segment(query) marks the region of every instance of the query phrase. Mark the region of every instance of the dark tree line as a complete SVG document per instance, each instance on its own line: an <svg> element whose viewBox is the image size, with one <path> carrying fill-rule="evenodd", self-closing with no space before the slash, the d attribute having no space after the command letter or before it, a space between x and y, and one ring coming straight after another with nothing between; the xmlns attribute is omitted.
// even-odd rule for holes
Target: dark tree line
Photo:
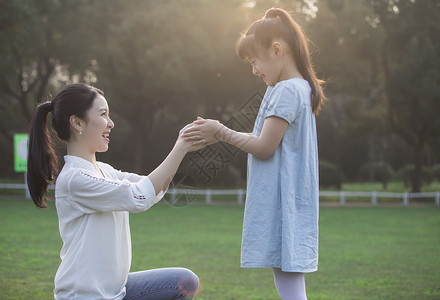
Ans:
<svg viewBox="0 0 440 300"><path fill-rule="evenodd" d="M56 93L65 84L78 81L90 83L104 90L115 123L110 150L99 157L122 169L146 173L156 166L171 148L179 129L199 115L227 122L256 92L264 93L265 85L252 75L250 67L235 56L234 45L240 32L273 4L291 10L312 41L313 59L320 77L327 81L326 90L329 100L318 118L318 128L320 159L344 174L343 180L357 180L366 166L385 165L395 170L411 166L411 184L414 191L421 189L424 168L430 168L440 162L440 141L439 137L440 87L440 0L375 0L353 1L344 0L284 1L280 2L232 0L215 1L203 0L133 1L115 0L98 1L84 0L40 0L12 1L0 0L0 148L4 157L0 165L0 177L14 178L12 160L12 138L14 133L25 132L33 107ZM245 154L224 157L227 161L210 184L225 185L242 184L245 177ZM189 160L184 168L200 175ZM378 174L371 166L367 171L371 180Z"/></svg>

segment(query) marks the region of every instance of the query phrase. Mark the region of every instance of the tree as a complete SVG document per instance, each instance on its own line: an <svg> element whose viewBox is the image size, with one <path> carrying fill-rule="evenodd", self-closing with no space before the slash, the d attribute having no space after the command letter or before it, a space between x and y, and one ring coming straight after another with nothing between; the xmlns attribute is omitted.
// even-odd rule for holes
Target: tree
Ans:
<svg viewBox="0 0 440 300"><path fill-rule="evenodd" d="M1 135L0 144L8 155L12 156L11 146L13 133L26 131L31 115L36 103L48 99L49 87L54 85L57 75L63 65L69 65L67 75L77 72L80 79L90 60L77 37L84 29L87 11L81 4L86 4L88 1L75 1L63 2L51 0L42 1L31 0L27 1L0 1L0 54L2 58L0 62L0 131ZM13 169L11 160L4 160L5 165L0 168L6 172Z"/></svg>
<svg viewBox="0 0 440 300"><path fill-rule="evenodd" d="M313 58L320 76L327 81L325 91L329 99L323 110L317 118L320 158L337 163L349 180L355 180L358 168L368 161L386 160L387 142L389 130L385 121L386 111L383 99L384 84L381 79L379 52L377 41L382 39L383 33L377 29L377 21L373 10L366 2L335 0L328 1L320 0L318 4L318 10L315 17L307 23L305 28L312 40Z"/></svg>
<svg viewBox="0 0 440 300"><path fill-rule="evenodd" d="M224 47L224 35L215 21L224 16L217 13L221 3L206 1L162 1L158 2L136 1L128 3L124 1L114 1L110 8L106 5L102 19L107 25L100 37L101 44L97 56L99 83L109 96L113 109L126 123L125 131L130 137L130 148L124 152L131 154L134 172L143 172L157 163L154 159L148 159L146 153L151 157L151 148L145 146L155 143L155 150L162 146L161 141L165 136L168 140L167 145L176 138L177 130L197 118L197 111L204 111L203 108L212 106L216 98L222 97L220 93L212 92L217 88L210 84L222 75L217 68L227 56L233 57L233 43L230 44L231 51L227 53L221 51ZM159 140L152 141L153 134L160 128L170 129L171 122L174 132L159 132ZM204 99L209 89L211 99ZM170 151L165 147L164 152Z"/></svg>
<svg viewBox="0 0 440 300"><path fill-rule="evenodd" d="M393 131L402 138L413 151L412 161L415 167L411 182L412 192L419 192L421 188L421 180L423 157L429 142L438 137L438 128L440 128L440 120L437 115L440 110L440 22L440 1L393 0L389 1L374 0L372 4L380 20L380 25L386 35L381 45L381 55L388 105L388 119Z"/></svg>

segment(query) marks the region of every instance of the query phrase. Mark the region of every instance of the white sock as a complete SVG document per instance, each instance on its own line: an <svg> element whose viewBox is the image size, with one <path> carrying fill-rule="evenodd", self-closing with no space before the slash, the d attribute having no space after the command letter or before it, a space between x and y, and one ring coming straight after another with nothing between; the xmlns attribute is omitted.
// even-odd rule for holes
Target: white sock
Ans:
<svg viewBox="0 0 440 300"><path fill-rule="evenodd" d="M278 268L273 268L275 286L282 300L307 300L304 273L284 272Z"/></svg>

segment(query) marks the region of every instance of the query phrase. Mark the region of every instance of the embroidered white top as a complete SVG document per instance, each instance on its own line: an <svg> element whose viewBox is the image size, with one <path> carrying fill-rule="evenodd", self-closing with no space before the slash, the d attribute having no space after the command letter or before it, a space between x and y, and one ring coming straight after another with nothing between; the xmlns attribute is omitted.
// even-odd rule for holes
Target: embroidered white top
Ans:
<svg viewBox="0 0 440 300"><path fill-rule="evenodd" d="M56 181L55 196L55 201L59 222L59 229L63 244L60 254L61 262L55 277L55 284L54 295L55 299L122 299L125 295L125 286L131 263L131 242L128 212L141 212L148 209L162 198L164 193L160 192L157 196L153 185L148 177L119 171L107 164L97 162L104 177L96 170L91 162L75 156L67 155L65 159L65 164Z"/></svg>

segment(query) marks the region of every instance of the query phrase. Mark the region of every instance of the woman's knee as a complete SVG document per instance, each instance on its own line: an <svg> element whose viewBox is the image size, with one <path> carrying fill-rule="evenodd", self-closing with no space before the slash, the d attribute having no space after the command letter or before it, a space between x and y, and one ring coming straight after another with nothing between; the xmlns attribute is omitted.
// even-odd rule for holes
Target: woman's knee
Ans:
<svg viewBox="0 0 440 300"><path fill-rule="evenodd" d="M194 296L198 288L199 284L199 279L197 275L195 273L188 269L184 268L176 268L178 269L180 274L179 275L178 287L180 292L186 296Z"/></svg>

